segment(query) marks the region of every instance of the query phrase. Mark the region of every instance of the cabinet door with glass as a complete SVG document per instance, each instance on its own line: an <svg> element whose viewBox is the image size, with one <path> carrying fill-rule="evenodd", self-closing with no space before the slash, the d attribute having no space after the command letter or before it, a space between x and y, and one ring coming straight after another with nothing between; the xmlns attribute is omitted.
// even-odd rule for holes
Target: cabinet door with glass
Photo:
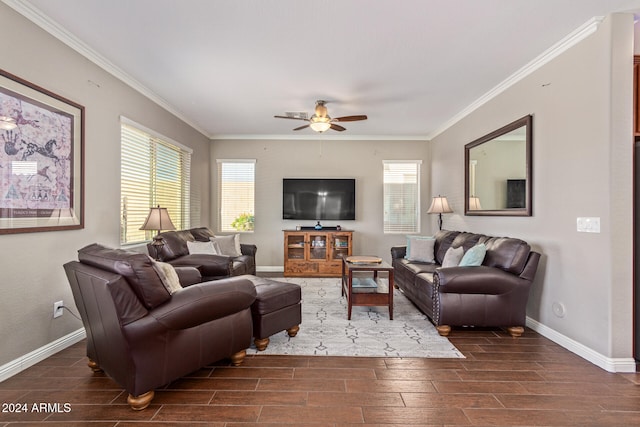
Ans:
<svg viewBox="0 0 640 427"><path fill-rule="evenodd" d="M305 260L306 238L306 233L287 233L285 243L285 260Z"/></svg>
<svg viewBox="0 0 640 427"><path fill-rule="evenodd" d="M329 249L329 241L327 233L308 233L309 239L309 250L308 261L326 261Z"/></svg>
<svg viewBox="0 0 640 427"><path fill-rule="evenodd" d="M352 241L351 243L352 236L352 232L345 232L343 233L337 232L331 234L331 249L330 260L340 260L351 255Z"/></svg>

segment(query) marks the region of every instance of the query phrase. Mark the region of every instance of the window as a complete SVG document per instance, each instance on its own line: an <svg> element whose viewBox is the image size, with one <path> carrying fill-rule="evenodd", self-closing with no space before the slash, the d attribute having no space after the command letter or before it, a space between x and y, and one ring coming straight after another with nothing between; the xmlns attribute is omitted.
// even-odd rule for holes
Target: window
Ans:
<svg viewBox="0 0 640 427"><path fill-rule="evenodd" d="M421 161L383 161L384 233L416 233L420 231L420 169Z"/></svg>
<svg viewBox="0 0 640 427"><path fill-rule="evenodd" d="M140 243L151 239L157 232L140 230L149 212L150 207L159 205L167 210L177 230L190 228L190 160L192 151L182 145L122 117L121 126L121 213L120 238L121 244Z"/></svg>
<svg viewBox="0 0 640 427"><path fill-rule="evenodd" d="M219 226L221 232L227 232L239 231L246 232L253 232L254 228L254 206L255 184L255 159L227 160L218 159Z"/></svg>

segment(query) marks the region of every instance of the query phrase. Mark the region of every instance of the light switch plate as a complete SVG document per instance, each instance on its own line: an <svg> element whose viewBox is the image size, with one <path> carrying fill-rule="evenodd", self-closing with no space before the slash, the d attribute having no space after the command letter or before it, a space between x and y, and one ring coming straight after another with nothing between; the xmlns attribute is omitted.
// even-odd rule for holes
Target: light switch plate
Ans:
<svg viewBox="0 0 640 427"><path fill-rule="evenodd" d="M577 217L577 231L580 232L596 233L600 233L600 217Z"/></svg>

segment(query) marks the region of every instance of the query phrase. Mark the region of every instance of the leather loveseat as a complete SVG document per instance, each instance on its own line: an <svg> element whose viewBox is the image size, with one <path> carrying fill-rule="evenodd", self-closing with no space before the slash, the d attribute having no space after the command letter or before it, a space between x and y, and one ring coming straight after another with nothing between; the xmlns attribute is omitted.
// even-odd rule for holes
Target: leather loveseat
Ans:
<svg viewBox="0 0 640 427"><path fill-rule="evenodd" d="M129 393L128 402L134 410L147 408L154 396L154 390L206 365L228 357L234 366L242 363L252 338L252 318L251 307L256 298L256 291L253 283L245 277L236 277L201 283L199 271L192 267L175 268L180 283L175 285L172 294L167 288L166 275L163 282L158 272L158 265L148 255L92 244L78 251L78 261L67 262L64 266L87 336L87 353L90 367L95 371L103 371Z"/></svg>
<svg viewBox="0 0 640 427"><path fill-rule="evenodd" d="M250 244L240 244L241 255L234 256L203 254L190 254L187 242L208 242L215 235L208 227L199 227L185 230L161 232L157 237L162 237L164 244L156 256L156 247L151 243L147 244L149 255L161 261L169 263L175 266L190 266L198 268L202 276L202 281L216 280L222 278L247 274L255 275L256 271L255 257L257 246Z"/></svg>
<svg viewBox="0 0 640 427"><path fill-rule="evenodd" d="M405 258L407 246L398 246L391 248L392 262L394 269L394 284L423 312L428 316L435 325L440 335L447 336L453 326L505 327L512 336L520 336L524 330L527 303L530 287L535 275L540 256L537 252L531 250L530 245L519 239L503 237L493 237L473 233L442 230L435 234L434 253L434 263L411 261ZM486 254L480 266L471 267L455 266L443 268L442 263L449 248L462 247L465 252L481 242L486 246Z"/></svg>

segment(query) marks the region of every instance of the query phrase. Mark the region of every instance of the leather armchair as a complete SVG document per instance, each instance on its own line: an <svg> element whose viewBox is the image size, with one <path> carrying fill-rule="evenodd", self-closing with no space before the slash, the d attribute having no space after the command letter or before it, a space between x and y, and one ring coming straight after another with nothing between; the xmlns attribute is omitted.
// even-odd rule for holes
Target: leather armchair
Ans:
<svg viewBox="0 0 640 427"><path fill-rule="evenodd" d="M153 262L147 255L108 248L95 244L79 250L79 260L66 263L64 267L87 334L87 353L90 367L95 370L102 370L124 388L129 394L128 401L133 410L145 409L153 398L155 389L213 362L227 358L235 365L241 364L252 339L251 306L256 297L255 287L248 279L238 277L199 283L200 273L194 268L177 268L177 272L187 286L172 294L168 292L153 266Z"/></svg>

